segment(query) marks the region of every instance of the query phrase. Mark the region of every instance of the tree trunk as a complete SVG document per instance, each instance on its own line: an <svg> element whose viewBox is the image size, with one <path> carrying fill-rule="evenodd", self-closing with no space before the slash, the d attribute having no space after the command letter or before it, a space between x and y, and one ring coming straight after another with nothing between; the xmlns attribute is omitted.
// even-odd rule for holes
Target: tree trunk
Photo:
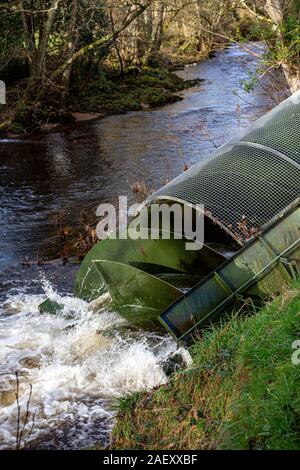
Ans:
<svg viewBox="0 0 300 470"><path fill-rule="evenodd" d="M277 27L282 21L283 19L284 7L284 3L286 3L282 0L266 0L265 7L266 11L268 14L270 18Z"/></svg>
<svg viewBox="0 0 300 470"><path fill-rule="evenodd" d="M297 68L296 66L294 67L290 64L283 63L282 66L283 71L285 76L285 78L292 93L296 92L296 91L300 90L300 72L299 67Z"/></svg>
<svg viewBox="0 0 300 470"><path fill-rule="evenodd" d="M50 7L46 14L46 18L40 29L40 34L38 47L35 54L34 58L32 62L31 70L31 74L29 82L25 92L25 100L31 101L35 101L38 97L43 91L45 86L46 72L46 62L48 47L49 38L52 30L55 17L58 7L60 0L52 0Z"/></svg>
<svg viewBox="0 0 300 470"><path fill-rule="evenodd" d="M71 8L72 9L69 27L69 30L67 44L66 59L70 60L75 50L78 39L78 32L76 26L78 16L79 0L73 0ZM61 102L62 107L65 107L69 90L71 76L72 70L72 62L64 71L62 75L61 84L62 85Z"/></svg>
<svg viewBox="0 0 300 470"><path fill-rule="evenodd" d="M46 75L46 63L49 38L53 28L53 25L58 6L61 0L52 0L50 7L46 12L44 22L41 22L39 42L38 47L35 46L35 39L32 38L30 29L28 28L27 15L23 8L24 2L20 2L22 19L25 33L25 39L27 51L30 52L31 61L30 68L30 77L26 88L22 98L18 103L14 111L14 115L13 120L21 123L26 128L32 128L36 106L45 91ZM30 20L32 23L32 31L34 31L34 18L32 14ZM34 51L33 48L33 40L34 42Z"/></svg>
<svg viewBox="0 0 300 470"><path fill-rule="evenodd" d="M149 59L150 58L156 55L160 50L162 42L164 26L165 14L165 7L164 3L160 2L160 5L156 5L156 10L154 13L154 23L152 28L151 43L150 50L148 54Z"/></svg>
<svg viewBox="0 0 300 470"><path fill-rule="evenodd" d="M35 61L36 50L34 30L34 20L33 16L28 14L25 10L24 0L19 0L19 5L24 32L24 39L26 55L29 63L30 75L34 71L32 70L34 59ZM28 8L31 9L32 7L32 1L30 1Z"/></svg>
<svg viewBox="0 0 300 470"><path fill-rule="evenodd" d="M118 57L120 68L120 73L122 76L124 72L124 68L122 56L120 50L118 46L118 42L116 37L114 35L113 39L114 47L116 51ZM112 33L115 34L115 26L112 9L110 9L110 17L111 23Z"/></svg>

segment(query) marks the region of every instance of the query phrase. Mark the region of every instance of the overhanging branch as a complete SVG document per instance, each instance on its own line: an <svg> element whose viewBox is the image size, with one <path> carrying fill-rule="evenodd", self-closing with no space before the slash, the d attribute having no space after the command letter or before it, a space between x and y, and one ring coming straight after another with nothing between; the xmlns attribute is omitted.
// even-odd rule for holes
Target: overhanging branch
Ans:
<svg viewBox="0 0 300 470"><path fill-rule="evenodd" d="M135 10L131 16L126 20L122 26L111 33L83 47L76 52L71 58L66 61L59 67L53 72L50 78L52 80L59 76L79 58L89 51L94 49L97 47L102 47L107 44L115 40L128 26L148 8L152 2L152 0L149 0L145 5L141 5L139 8Z"/></svg>

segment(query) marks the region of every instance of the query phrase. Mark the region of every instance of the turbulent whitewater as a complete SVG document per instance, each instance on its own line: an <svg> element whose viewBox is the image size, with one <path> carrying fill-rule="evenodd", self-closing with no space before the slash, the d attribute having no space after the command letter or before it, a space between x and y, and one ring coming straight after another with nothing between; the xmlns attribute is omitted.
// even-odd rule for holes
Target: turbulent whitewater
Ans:
<svg viewBox="0 0 300 470"><path fill-rule="evenodd" d="M19 373L19 400L21 408L20 428L24 422L31 383L32 387L32 396L30 401L28 422L23 434L21 445L43 448L82 448L98 443L106 446L113 423L115 399L131 391L147 389L167 381L165 370L167 361L175 355L181 355L184 363L189 361L188 353L184 350L179 350L174 342L168 337L122 328L123 320L100 303L92 305L67 295L61 296L46 281L41 281L44 287L45 295L28 294L24 286L20 292L9 291L1 307L0 324L0 449L15 448L17 428L16 380L15 371ZM64 305L64 310L58 315L40 315L37 307L46 294Z"/></svg>

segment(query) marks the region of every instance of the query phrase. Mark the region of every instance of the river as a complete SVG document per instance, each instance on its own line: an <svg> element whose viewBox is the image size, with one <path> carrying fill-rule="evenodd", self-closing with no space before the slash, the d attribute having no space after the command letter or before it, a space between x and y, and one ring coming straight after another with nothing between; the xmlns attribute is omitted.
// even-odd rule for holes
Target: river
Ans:
<svg viewBox="0 0 300 470"><path fill-rule="evenodd" d="M23 140L9 139L0 141L0 214L1 220L0 259L0 450L16 446L17 408L15 397L16 383L15 371L18 371L20 385L21 427L25 417L30 383L32 387L28 422L20 443L39 448L85 448L98 443L106 446L113 423L113 403L115 398L131 391L150 388L167 381L166 365L174 355L181 356L183 364L190 361L187 351L178 348L171 337L119 328L122 322L118 315L103 308L95 314L88 304L72 297L72 287L76 269L70 263L65 266L59 261L43 266L21 267L20 258L34 259L41 254L50 257L58 242L57 231L50 219L62 210L69 225L78 226L78 214L83 210L94 212L100 203L115 201L119 195L127 195L134 202L130 184L143 181L149 190L157 189L166 181L182 172L185 166L198 162L235 134L237 130L260 116L276 103L259 87L252 93L245 93L242 83L256 66L256 58L238 46L215 52L214 57L189 67L178 73L185 78L201 78L204 82L184 92L182 101L157 109L111 116ZM61 315L40 317L37 306L50 292L66 307ZM109 329L112 333L108 336L101 334Z"/></svg>

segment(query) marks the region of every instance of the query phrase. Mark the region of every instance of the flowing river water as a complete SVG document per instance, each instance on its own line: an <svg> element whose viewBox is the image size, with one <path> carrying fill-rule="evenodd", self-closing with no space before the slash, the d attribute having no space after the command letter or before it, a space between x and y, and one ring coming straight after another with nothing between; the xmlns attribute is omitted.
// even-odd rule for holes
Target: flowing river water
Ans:
<svg viewBox="0 0 300 470"><path fill-rule="evenodd" d="M166 381L169 364L176 355L184 365L190 361L188 351L179 348L170 337L147 332L133 331L122 327L123 320L116 314L100 306L96 313L88 303L72 297L73 282L76 269L70 263L65 266L59 261L43 266L21 267L19 258L26 256L33 260L40 252L49 256L57 242L57 231L50 219L53 214L63 210L70 223L74 225L80 209L95 211L100 203L113 201L120 195L127 195L133 200L130 184L143 181L150 190L156 188L183 171L185 165L190 165L205 157L242 127L260 116L276 103L259 87L252 93L245 93L242 83L256 66L256 57L236 46L216 52L211 59L185 68L179 74L185 78L202 78L204 82L183 93L183 100L159 109L112 116L23 140L11 139L0 141L0 215L1 219L0 258L0 449L15 447L18 417L16 398L16 371L19 377L20 427L24 422L29 394L29 384L32 384L28 423L21 439L21 445L30 445L40 448L83 448L98 443L106 446L113 423L114 399L132 391L150 388ZM64 305L64 311L56 316L38 314L38 304L49 294Z"/></svg>

